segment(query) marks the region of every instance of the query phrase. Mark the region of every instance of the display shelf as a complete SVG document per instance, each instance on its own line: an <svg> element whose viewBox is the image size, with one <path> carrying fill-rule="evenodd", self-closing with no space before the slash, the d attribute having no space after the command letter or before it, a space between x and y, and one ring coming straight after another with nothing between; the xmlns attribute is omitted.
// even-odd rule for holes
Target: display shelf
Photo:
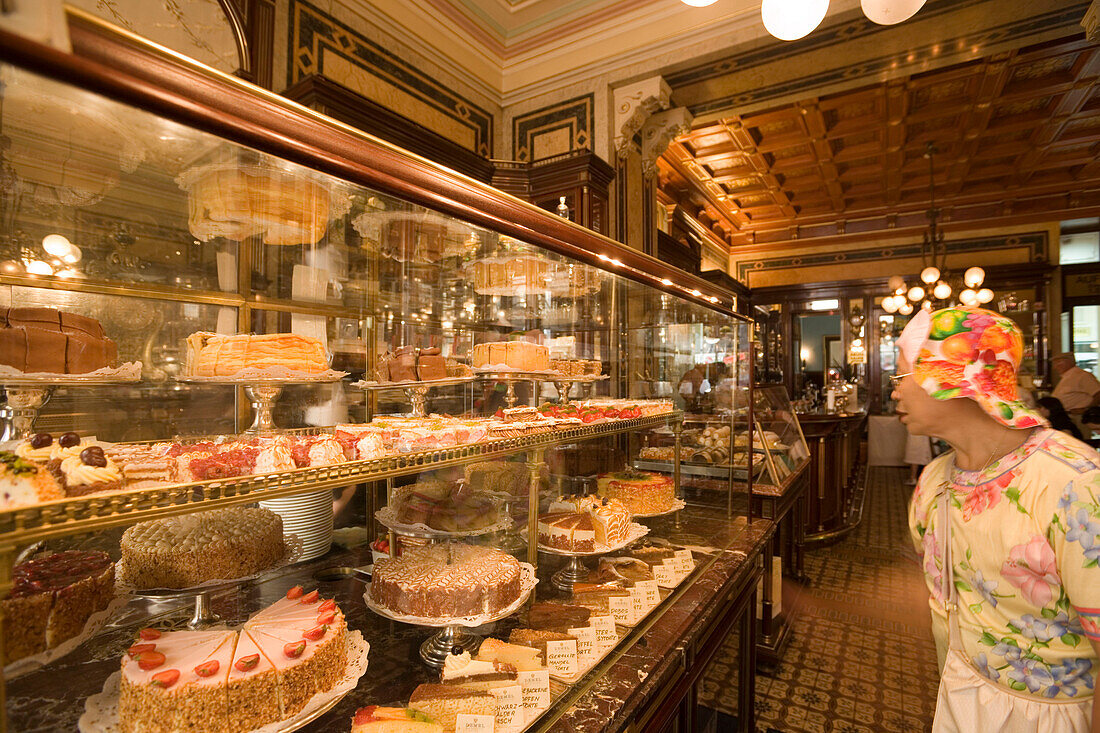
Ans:
<svg viewBox="0 0 1100 733"><path fill-rule="evenodd" d="M480 459L507 456L529 450L652 428L679 420L682 413L672 412L653 416L571 427L533 435L500 439L449 448L388 456L381 458L254 476L245 476L87 496L50 502L0 512L0 548L122 525L205 509L221 508L285 496L418 473L427 470L459 465Z"/></svg>
<svg viewBox="0 0 1100 733"><path fill-rule="evenodd" d="M695 464L681 461L680 466L681 474L691 476L722 479L728 477L731 470L729 465L709 465ZM654 461L637 459L632 462L634 468L640 470L653 471L669 473L673 472L673 463L664 461ZM734 466L732 468L734 480L747 480L748 472L744 466ZM763 467L763 463L758 461L754 465L753 470L754 476L759 474Z"/></svg>

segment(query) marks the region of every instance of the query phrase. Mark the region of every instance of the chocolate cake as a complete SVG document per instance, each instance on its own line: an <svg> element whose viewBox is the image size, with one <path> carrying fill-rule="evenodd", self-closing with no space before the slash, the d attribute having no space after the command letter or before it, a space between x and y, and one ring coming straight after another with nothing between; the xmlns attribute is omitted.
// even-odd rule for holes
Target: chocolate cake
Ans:
<svg viewBox="0 0 1100 733"><path fill-rule="evenodd" d="M376 378L382 382L423 381L441 380L448 376L447 364L439 348L422 348L410 346L402 346L392 352L387 352L380 357L376 371Z"/></svg>
<svg viewBox="0 0 1100 733"><path fill-rule="evenodd" d="M48 308L0 308L0 363L28 373L82 374L117 365L117 346L105 333L100 323L92 318Z"/></svg>

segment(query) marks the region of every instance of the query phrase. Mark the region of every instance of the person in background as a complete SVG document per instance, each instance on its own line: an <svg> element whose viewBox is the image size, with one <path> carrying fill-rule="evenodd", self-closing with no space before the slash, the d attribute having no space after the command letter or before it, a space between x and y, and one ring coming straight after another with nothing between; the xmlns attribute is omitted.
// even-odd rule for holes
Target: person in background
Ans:
<svg viewBox="0 0 1100 733"><path fill-rule="evenodd" d="M1084 435L1086 430L1081 421L1084 411L1090 407L1100 405L1100 381L1091 373L1077 366L1074 354L1070 352L1056 354L1052 359L1052 366L1055 372L1061 376L1052 393L1062 404L1066 411Z"/></svg>
<svg viewBox="0 0 1100 733"><path fill-rule="evenodd" d="M1022 370L1017 376L1017 389L1019 400L1027 406L1033 409L1037 409L1037 403L1034 388L1034 373L1029 370Z"/></svg>
<svg viewBox="0 0 1100 733"><path fill-rule="evenodd" d="M894 379L898 412L910 433L943 438L953 449L935 459L923 470L909 507L909 528L928 584L933 633L943 666L932 733L1100 733L1095 680L1100 666L1100 569L1096 562L1100 539L1100 454L1087 445L1047 426L1044 418L1017 399L1016 373L1023 353L1022 332L1008 317L979 308L949 308L934 312L918 311L898 339L900 372Z"/></svg>
<svg viewBox="0 0 1100 733"><path fill-rule="evenodd" d="M1069 434L1078 440L1082 440L1082 435L1067 413L1059 400L1053 397L1044 397L1037 400L1037 409L1050 423L1052 428Z"/></svg>

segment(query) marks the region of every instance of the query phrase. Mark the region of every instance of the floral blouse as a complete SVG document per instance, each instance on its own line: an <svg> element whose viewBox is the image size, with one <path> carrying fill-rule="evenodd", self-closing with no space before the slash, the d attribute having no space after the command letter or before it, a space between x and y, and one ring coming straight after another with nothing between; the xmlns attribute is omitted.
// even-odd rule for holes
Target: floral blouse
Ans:
<svg viewBox="0 0 1100 733"><path fill-rule="evenodd" d="M937 526L940 492L949 486L954 582L957 589L962 648L982 675L1013 690L1041 698L1080 698L1092 695L1099 662L1089 639L1100 642L1100 453L1056 430L1038 429L1020 447L982 471L953 471L953 452L937 458L923 472L910 504L909 523L931 595L932 622L941 638L947 638L942 538Z"/></svg>

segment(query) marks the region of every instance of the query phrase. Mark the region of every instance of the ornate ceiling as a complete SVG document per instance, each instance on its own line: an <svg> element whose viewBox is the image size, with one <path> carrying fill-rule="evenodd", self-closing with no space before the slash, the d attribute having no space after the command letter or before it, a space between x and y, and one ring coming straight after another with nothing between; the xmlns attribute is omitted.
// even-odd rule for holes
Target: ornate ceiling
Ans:
<svg viewBox="0 0 1100 733"><path fill-rule="evenodd" d="M730 246L785 242L923 226L929 202L929 176L925 148L930 141L939 150L934 159L937 197L949 224L1036 214L1055 220L1060 210L1100 204L1100 48L1079 36L1022 48L925 73L915 74L827 96L819 96L757 112L724 115L677 139L658 163L662 202L678 203Z"/></svg>

